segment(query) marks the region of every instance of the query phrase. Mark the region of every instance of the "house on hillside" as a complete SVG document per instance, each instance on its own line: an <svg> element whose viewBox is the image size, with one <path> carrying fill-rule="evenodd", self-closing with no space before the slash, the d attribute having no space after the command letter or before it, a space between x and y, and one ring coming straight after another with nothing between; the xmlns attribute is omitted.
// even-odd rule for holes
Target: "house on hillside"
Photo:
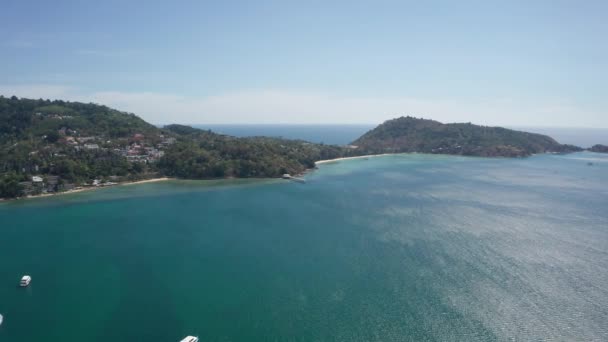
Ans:
<svg viewBox="0 0 608 342"><path fill-rule="evenodd" d="M47 192L55 192L58 190L59 176L48 175L47 177L46 175L46 188Z"/></svg>
<svg viewBox="0 0 608 342"><path fill-rule="evenodd" d="M83 143L97 139L95 138L97 137L90 136L88 137L81 137L77 138L80 143Z"/></svg>
<svg viewBox="0 0 608 342"><path fill-rule="evenodd" d="M71 136L67 136L65 139L65 142L69 145L73 145L71 146L78 145L78 143L75 139L75 138Z"/></svg>
<svg viewBox="0 0 608 342"><path fill-rule="evenodd" d="M176 141L176 139L172 137L170 137L165 139L159 144L162 146L167 146L175 143Z"/></svg>
<svg viewBox="0 0 608 342"><path fill-rule="evenodd" d="M19 186L20 186L22 191L25 196L30 195L34 193L34 190L33 183L29 181L25 181L23 182L19 182Z"/></svg>

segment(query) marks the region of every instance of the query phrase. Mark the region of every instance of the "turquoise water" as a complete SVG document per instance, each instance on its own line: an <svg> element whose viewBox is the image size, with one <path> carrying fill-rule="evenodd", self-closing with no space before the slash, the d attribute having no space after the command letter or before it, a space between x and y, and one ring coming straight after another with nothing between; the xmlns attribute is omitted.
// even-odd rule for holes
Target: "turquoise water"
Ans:
<svg viewBox="0 0 608 342"><path fill-rule="evenodd" d="M118 187L93 192L0 204L0 313L5 317L0 329L0 341L177 341L187 334L198 334L202 341L403 341L608 340L608 155L580 153L568 155L542 155L524 159L490 159L420 155L401 155L329 163L307 176L307 184L276 180L261 181L171 182ZM24 290L16 287L21 274L33 275L32 285Z"/></svg>

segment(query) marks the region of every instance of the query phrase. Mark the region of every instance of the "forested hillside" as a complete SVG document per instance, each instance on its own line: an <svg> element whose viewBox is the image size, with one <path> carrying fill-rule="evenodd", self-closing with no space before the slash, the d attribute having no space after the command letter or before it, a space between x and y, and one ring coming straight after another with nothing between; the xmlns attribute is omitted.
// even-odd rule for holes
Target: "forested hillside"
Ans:
<svg viewBox="0 0 608 342"><path fill-rule="evenodd" d="M102 105L60 101L21 99L15 97L7 98L0 96L0 197L13 197L17 194L29 194L67 190L97 180L116 181L138 179L148 177L157 171L146 162L158 159L162 154L155 146L161 143L164 138L161 130L132 114L118 111Z"/></svg>
<svg viewBox="0 0 608 342"><path fill-rule="evenodd" d="M569 152L582 150L578 147L560 144L550 137L544 135L518 131L499 127L490 127L474 125L470 123L443 124L437 121L414 118L408 116L387 121L367 133L352 143L366 153L387 153L410 152L430 153L498 157L522 157L537 153L554 152Z"/></svg>
<svg viewBox="0 0 608 342"><path fill-rule="evenodd" d="M346 150L340 147L274 138L236 138L180 125L171 125L161 129L150 124L133 114L122 112L100 105L74 102L7 98L0 96L0 198L69 190L79 186L99 186L112 185L118 182L162 176L190 178L245 177L277 177L284 173L298 173L313 167L316 160L342 156Z"/></svg>
<svg viewBox="0 0 608 342"><path fill-rule="evenodd" d="M344 155L347 149L336 146L317 144L302 141L263 137L239 138L196 129L187 126L177 125L165 126L165 129L178 135L178 142L168 148L165 155L160 161L158 165L161 172L166 175L184 178L245 177L275 177L285 173L297 174L313 167L316 160L337 158Z"/></svg>

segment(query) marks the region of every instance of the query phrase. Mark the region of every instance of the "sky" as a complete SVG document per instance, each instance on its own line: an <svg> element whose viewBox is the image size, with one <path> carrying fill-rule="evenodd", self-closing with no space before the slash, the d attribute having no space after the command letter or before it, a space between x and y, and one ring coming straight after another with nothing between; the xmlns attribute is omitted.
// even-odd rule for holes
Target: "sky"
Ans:
<svg viewBox="0 0 608 342"><path fill-rule="evenodd" d="M577 127L608 127L608 1L517 1L315 1L114 1L49 1L3 0L0 13L0 95L100 103L136 114L154 124L257 123L261 124L322 123L378 123L403 114L449 122L470 122L487 125Z"/></svg>

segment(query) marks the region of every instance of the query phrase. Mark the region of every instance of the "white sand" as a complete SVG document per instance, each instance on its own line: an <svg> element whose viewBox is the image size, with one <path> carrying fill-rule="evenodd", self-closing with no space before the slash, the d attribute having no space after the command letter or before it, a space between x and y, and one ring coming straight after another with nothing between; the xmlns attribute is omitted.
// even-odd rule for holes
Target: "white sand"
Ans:
<svg viewBox="0 0 608 342"><path fill-rule="evenodd" d="M350 157L336 158L337 159L322 160L315 162L316 165L319 164L329 163L336 162L343 160L359 159L364 158L378 157L381 156L394 155L389 153L384 153L386 154L368 155Z"/></svg>
<svg viewBox="0 0 608 342"><path fill-rule="evenodd" d="M106 187L100 186L101 187L88 186L90 187L83 187L76 189L69 190L61 192L49 193L40 194L36 195L31 195L23 197L17 199L26 199L47 197L54 196L70 194L101 189ZM151 183L165 181L172 179L167 177L163 177L157 178L135 181L129 182L124 182L118 183L112 186L107 186L107 187L120 186L131 185L136 184ZM14 200L12 199L0 199L3 200Z"/></svg>
<svg viewBox="0 0 608 342"><path fill-rule="evenodd" d="M117 184L118 185L130 185L147 183L151 183L165 181L171 180L173 178L164 177L160 177L162 178L156 178L144 180L129 182L125 182Z"/></svg>

